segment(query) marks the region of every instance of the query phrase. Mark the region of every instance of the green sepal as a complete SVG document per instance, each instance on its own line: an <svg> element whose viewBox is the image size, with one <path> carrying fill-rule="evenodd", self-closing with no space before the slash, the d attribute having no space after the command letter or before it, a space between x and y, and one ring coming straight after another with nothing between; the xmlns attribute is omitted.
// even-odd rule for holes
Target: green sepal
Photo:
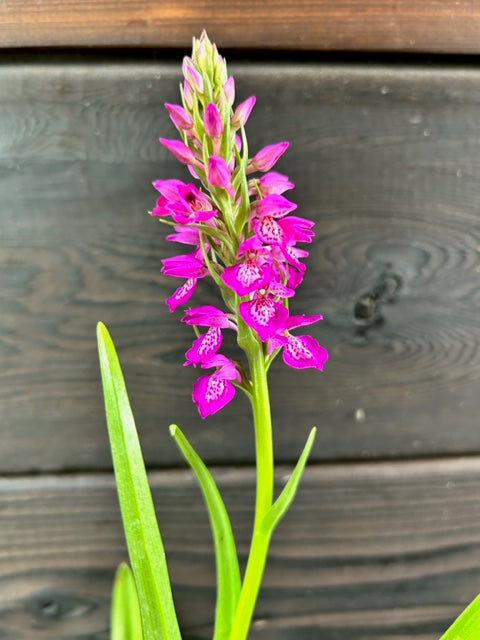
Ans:
<svg viewBox="0 0 480 640"><path fill-rule="evenodd" d="M467 607L454 622L440 639L441 640L478 640L480 637L480 595L478 595Z"/></svg>
<svg viewBox="0 0 480 640"><path fill-rule="evenodd" d="M230 520L222 497L213 477L204 463L188 441L186 437L177 425L170 425L171 434L182 453L196 475L208 509L214 541L216 560L217 582L217 595L215 625L213 640L225 640L229 638L230 633L238 601L241 585L240 573L234 537Z"/></svg>
<svg viewBox="0 0 480 640"><path fill-rule="evenodd" d="M108 429L117 488L128 550L138 595L144 636L144 640L181 640L171 589L164 549L158 525L139 441L118 357L112 340L105 325L100 323L96 326Z"/></svg>
<svg viewBox="0 0 480 640"><path fill-rule="evenodd" d="M272 532L289 507L293 500L295 495L310 453L311 449L313 445L316 433L316 427L313 427L310 433L301 455L288 481L268 512L265 517L262 523L262 529L266 532Z"/></svg>
<svg viewBox="0 0 480 640"><path fill-rule="evenodd" d="M143 634L139 604L137 591L133 574L130 568L127 564L121 563L117 569L114 580L112 594L110 640L143 640Z"/></svg>

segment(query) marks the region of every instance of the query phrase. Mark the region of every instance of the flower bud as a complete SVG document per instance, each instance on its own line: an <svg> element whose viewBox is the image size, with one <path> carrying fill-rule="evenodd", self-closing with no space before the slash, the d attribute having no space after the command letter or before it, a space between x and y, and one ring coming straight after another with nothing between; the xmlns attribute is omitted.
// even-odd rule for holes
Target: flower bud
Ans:
<svg viewBox="0 0 480 640"><path fill-rule="evenodd" d="M235 82L233 76L230 76L223 85L223 89L227 103L232 108L235 98Z"/></svg>
<svg viewBox="0 0 480 640"><path fill-rule="evenodd" d="M193 120L184 108L178 105L171 104L169 103L165 103L165 107L169 113L171 119L177 129L186 131L190 130L193 126Z"/></svg>
<svg viewBox="0 0 480 640"><path fill-rule="evenodd" d="M212 139L220 138L223 132L223 123L219 112L217 106L213 103L209 103L205 109L204 118L204 124L205 134Z"/></svg>
<svg viewBox="0 0 480 640"><path fill-rule="evenodd" d="M237 107L232 118L232 128L238 129L245 125L255 104L256 100L256 96L250 96L250 97L237 106Z"/></svg>
<svg viewBox="0 0 480 640"><path fill-rule="evenodd" d="M193 62L190 57L185 57L183 63L182 68L184 77L188 81L195 92L203 96L204 90L204 81L202 76L194 66Z"/></svg>
<svg viewBox="0 0 480 640"><path fill-rule="evenodd" d="M289 142L285 141L271 145L269 145L260 150L250 161L247 167L247 173L258 171L265 172L270 170L289 146Z"/></svg>
<svg viewBox="0 0 480 640"><path fill-rule="evenodd" d="M163 146L165 146L181 163L189 165L198 164L195 154L190 148L181 141L162 138L159 138L159 140Z"/></svg>
<svg viewBox="0 0 480 640"><path fill-rule="evenodd" d="M210 156L208 159L207 179L210 185L221 187L223 189L233 197L235 192L231 183L231 172L223 158L216 156Z"/></svg>

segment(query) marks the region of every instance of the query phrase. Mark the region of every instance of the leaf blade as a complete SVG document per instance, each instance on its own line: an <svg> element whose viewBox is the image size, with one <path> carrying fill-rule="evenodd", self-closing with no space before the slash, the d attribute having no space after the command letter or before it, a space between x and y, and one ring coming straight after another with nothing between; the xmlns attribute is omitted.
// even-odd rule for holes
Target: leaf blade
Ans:
<svg viewBox="0 0 480 640"><path fill-rule="evenodd" d="M170 429L171 434L182 453L194 472L203 494L208 509L214 541L217 571L217 595L214 640L225 640L229 637L231 627L235 614L241 587L240 571L233 532L229 516L219 490L210 472L179 427L171 424Z"/></svg>
<svg viewBox="0 0 480 640"><path fill-rule="evenodd" d="M477 640L480 636L480 595L478 595L467 607L454 622L445 633L441 636L440 640Z"/></svg>
<svg viewBox="0 0 480 640"><path fill-rule="evenodd" d="M288 481L279 495L266 515L262 525L270 534L277 525L279 521L286 512L293 500L295 495L315 439L317 429L314 426L311 430L303 450L291 475Z"/></svg>
<svg viewBox="0 0 480 640"><path fill-rule="evenodd" d="M97 338L108 428L117 487L128 550L137 589L145 640L181 640L171 589L164 548L159 529L139 441L119 361L111 336L103 323L97 323Z"/></svg>
<svg viewBox="0 0 480 640"><path fill-rule="evenodd" d="M122 562L117 569L115 576L112 593L111 618L111 629L110 636L111 640L143 640L143 633L139 602L134 577L130 567L126 564Z"/></svg>

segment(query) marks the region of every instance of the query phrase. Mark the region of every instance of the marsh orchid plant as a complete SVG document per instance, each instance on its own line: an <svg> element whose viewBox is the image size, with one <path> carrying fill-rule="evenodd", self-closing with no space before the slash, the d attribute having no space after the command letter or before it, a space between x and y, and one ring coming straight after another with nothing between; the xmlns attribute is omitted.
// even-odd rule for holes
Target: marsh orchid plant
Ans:
<svg viewBox="0 0 480 640"><path fill-rule="evenodd" d="M296 369L311 368L322 371L329 354L314 337L296 331L321 320L322 315L300 315L290 312L290 303L305 274L306 244L313 242L313 221L293 214L298 206L283 194L295 187L288 177L273 169L290 144L284 140L250 153L244 128L255 105L254 95L235 105L235 83L216 47L204 33L193 42L192 57L184 57L180 104L165 104L180 138L159 138L162 145L187 167L189 180L157 179L153 184L159 195L151 215L172 228L167 239L183 247L179 254L162 260L162 273L178 281L166 303L171 313L183 308L182 322L192 327L195 336L185 355L185 364L205 371L193 384L192 397L202 418L217 412L232 400L239 388L251 401L256 445L256 502L250 549L245 571L241 574L232 527L218 487L207 468L176 424L170 427L171 434L196 475L209 512L216 554L217 596L213 640L243 640L247 638L263 574L272 533L294 497L315 436L313 428L297 464L278 497L274 497L273 439L267 373L274 358L281 353L285 364ZM131 565L120 565L114 585L111 640L180 640L181 634L175 610L161 534L157 523L139 442L114 345L103 323L98 325L98 342L112 455ZM218 288L218 305L203 305L196 302L198 280L210 277ZM232 359L221 353L225 331L234 332L239 349L239 358Z"/></svg>

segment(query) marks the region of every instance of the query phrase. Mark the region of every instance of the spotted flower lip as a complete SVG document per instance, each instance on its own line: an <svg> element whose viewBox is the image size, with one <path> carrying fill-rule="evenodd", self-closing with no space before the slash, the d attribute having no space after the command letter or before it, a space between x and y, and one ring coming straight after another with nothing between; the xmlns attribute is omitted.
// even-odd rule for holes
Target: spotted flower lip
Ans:
<svg viewBox="0 0 480 640"><path fill-rule="evenodd" d="M192 400L197 405L199 413L202 419L217 412L227 405L235 397L235 386L226 378L220 373L217 372L212 374L199 377L193 385L192 392Z"/></svg>
<svg viewBox="0 0 480 640"><path fill-rule="evenodd" d="M201 417L203 418L217 412L232 400L235 394L235 387L231 382L232 380L241 381L241 376L234 363L224 355L217 354L207 360L203 360L201 364L202 368L207 368L216 367L216 371L210 375L202 376L194 383L192 391L192 399L197 405Z"/></svg>
<svg viewBox="0 0 480 640"><path fill-rule="evenodd" d="M264 341L273 336L276 331L283 327L285 321L288 316L288 310L284 304L275 298L281 286L284 290L285 295L293 295L293 290L289 290L279 283L270 283L268 287L264 287L257 290L253 295L252 299L248 301L244 301L239 304L239 313L243 320L258 333L259 338Z"/></svg>
<svg viewBox="0 0 480 640"><path fill-rule="evenodd" d="M285 319L283 326L278 328L273 334L268 342L267 353L271 354L276 349L284 348L282 354L284 363L292 367L300 369L307 368L314 368L322 370L325 363L328 359L328 351L321 345L313 337L308 335L296 336L290 334L290 330L296 328L314 323L323 319L322 314L315 314L310 316L302 315L290 316Z"/></svg>
<svg viewBox="0 0 480 640"><path fill-rule="evenodd" d="M191 348L185 353L186 359L185 365L191 364L195 365L209 361L217 352L222 343L222 333L220 328L216 327L210 327L206 333L201 335L196 339L194 341Z"/></svg>
<svg viewBox="0 0 480 640"><path fill-rule="evenodd" d="M197 284L198 278L188 278L185 283L175 290L175 291L170 297L166 299L166 304L168 305L170 312L174 312L178 306L186 303L190 299L194 292Z"/></svg>
<svg viewBox="0 0 480 640"><path fill-rule="evenodd" d="M328 351L311 336L307 335L297 336L292 335L288 332L285 332L282 338L276 337L271 340L276 347L283 347L282 355L285 364L298 369L311 368L315 368L323 371L324 365L328 359Z"/></svg>
<svg viewBox="0 0 480 640"><path fill-rule="evenodd" d="M272 271L268 264L270 257L269 251L264 248L257 238L253 236L240 245L237 257L244 259L237 264L226 267L221 276L223 281L241 297L261 288L270 282L273 277Z"/></svg>
<svg viewBox="0 0 480 640"><path fill-rule="evenodd" d="M225 268L221 276L223 281L240 296L242 297L260 288L266 284L271 277L271 273L269 269L264 268L260 260L256 259L247 259L247 260Z"/></svg>

